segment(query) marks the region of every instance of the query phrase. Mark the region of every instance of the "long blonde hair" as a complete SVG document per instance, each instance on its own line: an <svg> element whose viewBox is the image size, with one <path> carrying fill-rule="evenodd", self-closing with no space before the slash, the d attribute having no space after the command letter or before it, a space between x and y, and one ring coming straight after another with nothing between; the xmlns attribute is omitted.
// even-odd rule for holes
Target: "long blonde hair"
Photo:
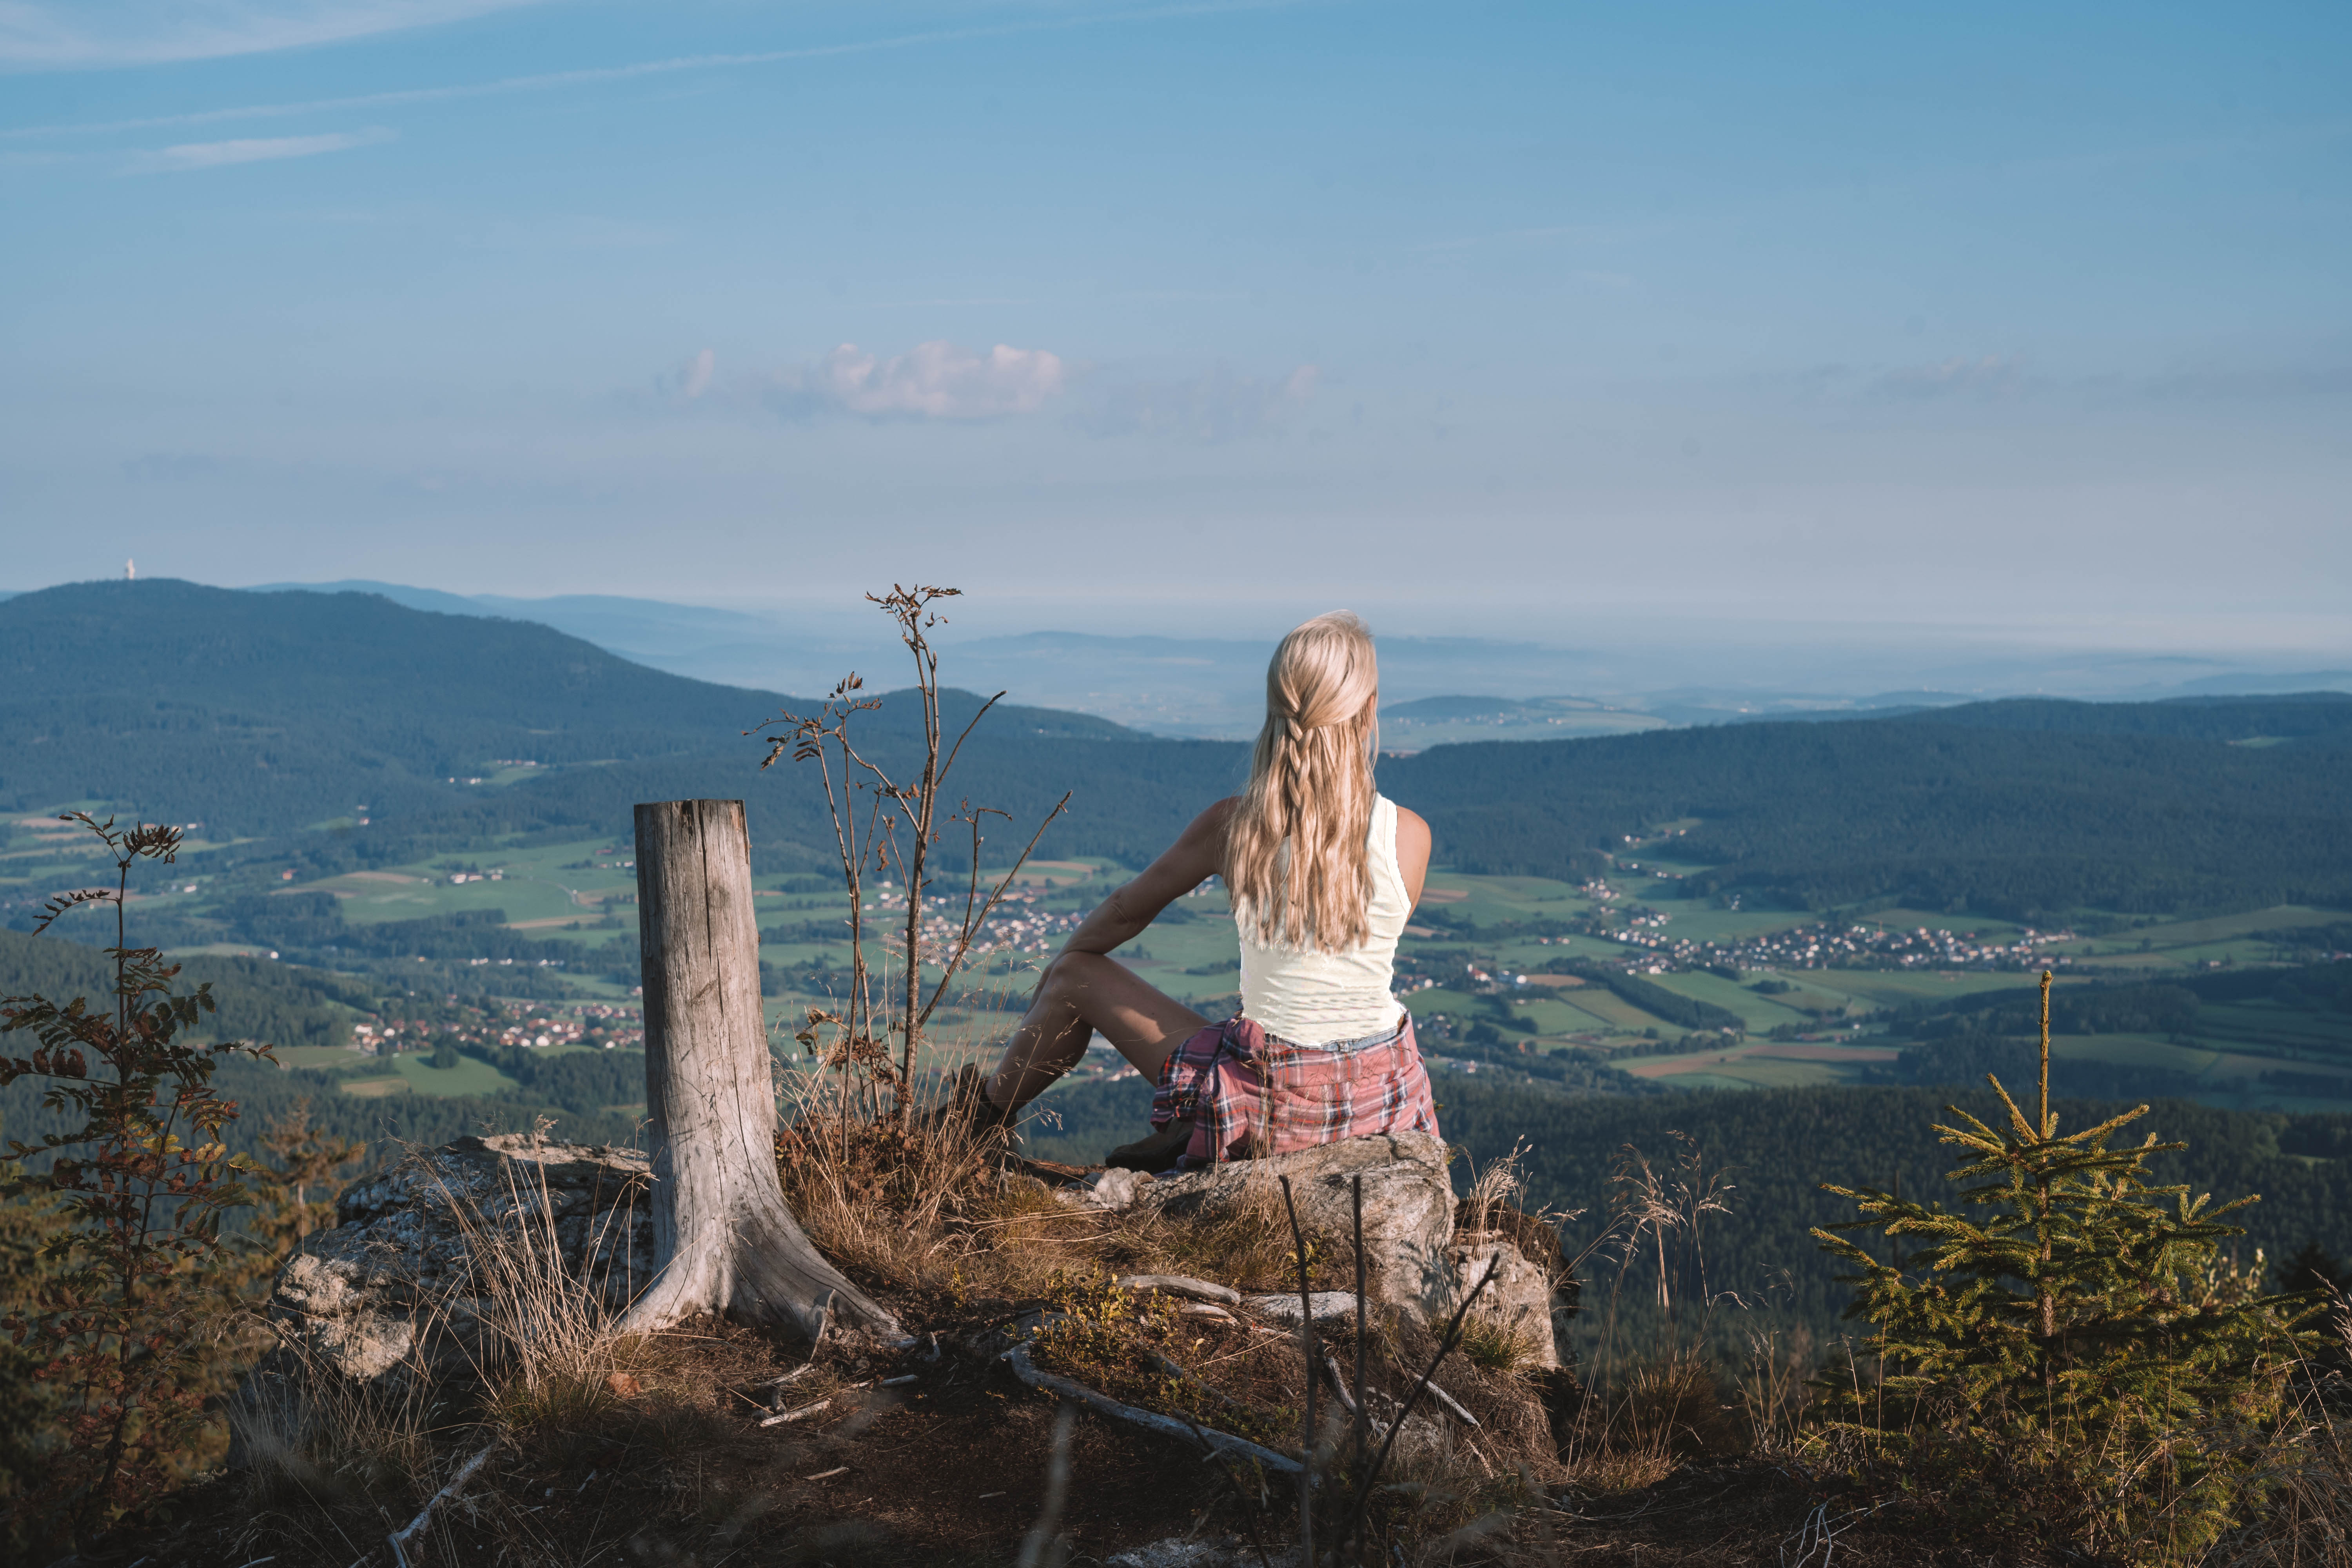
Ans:
<svg viewBox="0 0 2352 1568"><path fill-rule="evenodd" d="M1229 822L1225 874L1237 922L1258 944L1340 952L1366 941L1370 888L1368 841L1375 794L1371 763L1377 746L1378 666L1370 630L1357 615L1340 610L1307 621L1286 636L1267 668L1267 716L1255 744L1249 784Z"/></svg>

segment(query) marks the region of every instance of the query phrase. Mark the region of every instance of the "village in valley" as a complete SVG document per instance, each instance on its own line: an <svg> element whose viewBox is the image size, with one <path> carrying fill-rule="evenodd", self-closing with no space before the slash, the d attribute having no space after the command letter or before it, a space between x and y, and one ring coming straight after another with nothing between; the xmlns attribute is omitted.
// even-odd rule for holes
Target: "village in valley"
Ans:
<svg viewBox="0 0 2352 1568"><path fill-rule="evenodd" d="M1888 1036L1890 1016L1944 1000L2023 985L2046 966L2066 985L2150 979L2342 955L2294 936L2325 913L2287 908L2185 923L2116 918L2097 932L1889 908L1827 914L1757 908L1740 895L1685 896L1698 866L1669 858L1687 824L1629 840L1603 874L1575 881L1436 872L1399 951L1395 990L1414 1016L1433 1072L1497 1075L1555 1089L1645 1081L1667 1088L1717 1089L1883 1081L1905 1042ZM354 872L285 889L329 893L354 928L456 914L519 951L452 952L420 970L455 978L352 1021L347 1050L365 1057L421 1058L440 1048L635 1049L643 1040L636 1003L634 861L626 846L605 840L422 867ZM1129 873L1111 861L1079 858L985 869L976 887L948 878L927 889L919 938L927 966L945 962L972 921L968 951L929 1037L932 1060L944 1067L989 1053L1015 1019L1040 969L1094 904ZM2352 1104L2352 1067L2339 1081L2335 1054L2248 1039L2236 1014L2217 1014L2222 1033L2206 1046L2171 1035L2059 1039L2057 1050L2116 1062L2145 1058L2210 1078L2217 1100L2238 1106ZM761 879L761 970L772 1038L786 1043L812 1009L837 1009L849 981L847 900L823 877L803 873ZM1236 1000L1234 937L1223 891L1213 879L1180 900L1117 956L1158 985L1213 1016ZM339 1073L346 1094L483 1092L484 1072L429 1073L409 1062L395 1076ZM904 934L906 889L882 879L865 888L859 917L868 937ZM1100 1038L1068 1083L1120 1081L1133 1073ZM498 999L518 966L543 973L544 1000ZM2301 1072L2294 1093L2264 1093L2263 1072ZM291 1063L318 1068L353 1058L302 1048Z"/></svg>

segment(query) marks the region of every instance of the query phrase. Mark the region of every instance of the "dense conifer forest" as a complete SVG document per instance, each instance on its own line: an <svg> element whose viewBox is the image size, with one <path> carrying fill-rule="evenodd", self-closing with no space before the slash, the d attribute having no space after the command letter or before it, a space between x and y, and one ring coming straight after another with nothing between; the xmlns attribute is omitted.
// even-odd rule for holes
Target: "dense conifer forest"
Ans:
<svg viewBox="0 0 2352 1568"><path fill-rule="evenodd" d="M1603 1226L1630 1189L1615 1180L1628 1150L1665 1167L1688 1147L1730 1183L1729 1213L1709 1218L1699 1237L1706 1293L1735 1292L1718 1302L1716 1315L1728 1341L1771 1320L1742 1313L1766 1309L1828 1342L1851 1296L1840 1266L1812 1242L1811 1227L1853 1217L1852 1205L1821 1190L1823 1184L1875 1188L1954 1204L1948 1174L1963 1162L1935 1132L1949 1103L1995 1121L2000 1107L1980 1079L1967 1086L1686 1092L1649 1096L1535 1094L1519 1086L1446 1074L1437 1083L1442 1131L1468 1156L1456 1169L1457 1188L1465 1190L1472 1171L1521 1148L1532 1203L1583 1215L1561 1227L1572 1248ZM2352 1257L2352 1116L2242 1113L2165 1100L2136 1128L2189 1146L2154 1162L2162 1178L2223 1199L2258 1193L2263 1200L2242 1215L2242 1260L2262 1248L2279 1284L2290 1260L2312 1245L2336 1261ZM1070 1088L1050 1096L1030 1139L1036 1149L1058 1158L1097 1160L1107 1149L1137 1136L1149 1110L1150 1093L1135 1082ZM2055 1104L2063 1130L2078 1129L2128 1107L2127 1101L2063 1099ZM1606 1259L1587 1266L1583 1277L1586 1304L1606 1303L1617 1265ZM1645 1278L1618 1310L1640 1320ZM2005 1079L2014 1093L2032 1089L2032 1061L2023 1078Z"/></svg>

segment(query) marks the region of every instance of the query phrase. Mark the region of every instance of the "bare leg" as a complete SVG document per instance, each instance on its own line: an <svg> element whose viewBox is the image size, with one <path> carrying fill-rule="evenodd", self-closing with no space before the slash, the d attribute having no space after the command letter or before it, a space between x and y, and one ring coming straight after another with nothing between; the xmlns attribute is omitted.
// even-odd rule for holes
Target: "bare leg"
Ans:
<svg viewBox="0 0 2352 1568"><path fill-rule="evenodd" d="M1101 1032L1148 1080L1155 1080L1170 1052L1209 1020L1162 993L1108 956L1066 952L1052 962L1039 983L1031 1005L985 1088L989 1101L1001 1109L1015 1112L1077 1062L1096 1031Z"/></svg>

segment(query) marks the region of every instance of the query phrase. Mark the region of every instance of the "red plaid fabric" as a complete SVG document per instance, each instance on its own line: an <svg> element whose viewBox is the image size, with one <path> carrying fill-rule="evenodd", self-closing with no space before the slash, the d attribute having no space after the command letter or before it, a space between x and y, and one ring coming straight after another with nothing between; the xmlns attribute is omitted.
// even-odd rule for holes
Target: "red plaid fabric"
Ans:
<svg viewBox="0 0 2352 1568"><path fill-rule="evenodd" d="M1295 1045L1266 1035L1253 1020L1238 1016L1202 1028L1170 1054L1156 1086L1150 1124L1163 1131L1175 1121L1190 1121L1195 1129L1177 1168L1198 1169L1226 1161L1310 1148L1351 1137L1402 1131L1439 1133L1433 1096L1408 1014L1389 1037L1347 1050Z"/></svg>

